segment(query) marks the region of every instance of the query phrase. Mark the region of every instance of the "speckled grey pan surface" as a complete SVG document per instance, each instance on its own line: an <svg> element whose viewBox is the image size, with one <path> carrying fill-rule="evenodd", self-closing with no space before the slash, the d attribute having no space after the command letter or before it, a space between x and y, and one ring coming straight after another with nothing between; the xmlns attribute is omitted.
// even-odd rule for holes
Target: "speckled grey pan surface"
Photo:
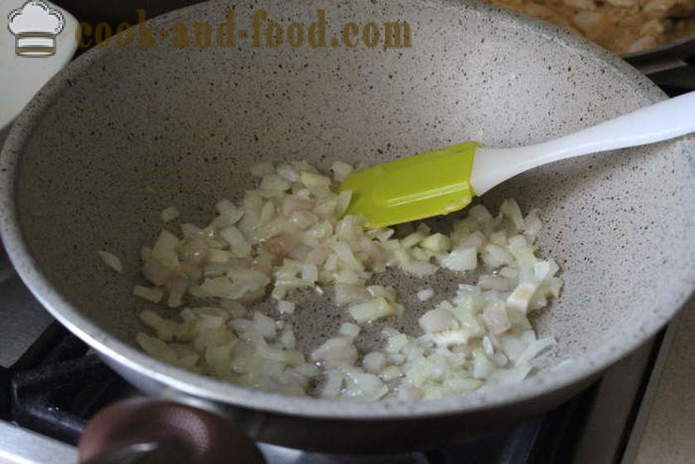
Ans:
<svg viewBox="0 0 695 464"><path fill-rule="evenodd" d="M370 418L374 427L352 427L349 438L394 444L393 431L420 437L403 441L403 446L425 446L421 429L413 424L444 418L461 428L437 431L439 441L462 435L481 424L546 410L580 387L586 380L639 345L663 326L689 295L695 281L693 223L695 215L694 142L686 139L566 161L524 174L487 194L484 201L495 208L504 197L517 197L524 208L541 207L547 228L540 242L561 264L566 285L563 297L536 321L541 333L556 335L560 346L546 361L571 358L572 363L542 372L519 386L489 389L465 396L413 403L357 404L281 396L242 389L172 368L145 356L129 344L137 328L136 313L142 306L129 293L138 275L138 249L159 231L158 211L175 204L187 221L204 220L216 198L233 196L251 184L246 167L261 159L309 159L323 165L330 159L381 161L468 139L501 146L528 144L566 133L664 98L663 94L629 66L584 41L552 27L479 3L408 1L283 2L278 0L237 6L238 27L247 26L252 8L266 8L270 17L312 22L317 7L326 8L330 25L405 20L413 27L413 48L396 50L371 49L251 48L248 43L237 48L175 49L161 45L151 49L97 48L78 59L46 86L17 120L2 153L0 178L3 241L26 283L58 319L100 351L129 378L151 392L180 391L224 405L256 438L296 446L338 450L341 438L326 439L320 428L339 431ZM157 25L198 21L221 22L228 4L223 1L198 5L159 17ZM126 275L116 276L97 258L97 249L107 249L124 258ZM303 435L282 428L302 419ZM323 437L323 444L306 436L314 431Z"/></svg>

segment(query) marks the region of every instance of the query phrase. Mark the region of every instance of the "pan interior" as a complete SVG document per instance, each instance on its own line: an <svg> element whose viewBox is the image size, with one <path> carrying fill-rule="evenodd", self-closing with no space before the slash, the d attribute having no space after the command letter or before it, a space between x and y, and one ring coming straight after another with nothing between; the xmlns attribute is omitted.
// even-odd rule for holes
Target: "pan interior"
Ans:
<svg viewBox="0 0 695 464"><path fill-rule="evenodd" d="M81 72L53 83L63 87L32 125L31 135L22 150L17 183L18 216L28 248L45 277L94 326L130 344L140 328L135 314L149 305L131 296L132 283L141 282L138 253L141 245L152 242L160 228L159 211L175 204L184 222L203 223L212 217L214 202L221 198L237 199L244 189L255 187L247 168L261 160L308 160L325 169L334 160L378 162L470 139L492 146L519 146L561 135L653 102L660 95L645 83L576 40L474 3L390 2L382 5L360 0L352 0L337 6L321 5L329 19L329 33L344 23L408 21L412 32L412 48L253 48L248 43L232 48L174 48L163 42L150 49L112 47L87 54ZM523 174L486 194L482 201L495 211L503 198L516 197L525 211L538 206L546 225L539 244L560 263L566 287L561 298L535 320L541 335L555 335L559 345L544 361L588 358L598 366L604 361L594 353L605 345L635 338L666 320L682 297L694 257L686 245L691 224L693 189L689 141L677 141L561 162ZM264 8L272 19L308 22L316 20L316 5L270 1L236 8L238 27L249 27L254 10ZM314 344L334 332L337 311L326 304L307 312L300 332ZM211 2L166 17L165 27L177 22L224 22L226 2ZM120 276L103 265L95 251L104 249L122 258L126 272ZM440 291L451 284L444 278L426 284ZM417 285L401 279L401 288ZM448 227L444 219L436 227Z"/></svg>

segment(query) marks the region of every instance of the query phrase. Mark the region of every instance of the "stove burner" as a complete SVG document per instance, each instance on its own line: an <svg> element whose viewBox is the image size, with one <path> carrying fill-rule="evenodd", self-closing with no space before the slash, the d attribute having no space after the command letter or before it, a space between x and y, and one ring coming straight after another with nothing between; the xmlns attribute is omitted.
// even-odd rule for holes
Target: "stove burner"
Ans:
<svg viewBox="0 0 695 464"><path fill-rule="evenodd" d="M85 344L55 324L40 340L40 344L48 347L47 351L36 353L29 357L42 358L34 367L14 373L10 382L11 402L10 413L13 421L22 426L60 440L75 444L90 416L102 406L123 396L129 388L125 382L108 368Z"/></svg>

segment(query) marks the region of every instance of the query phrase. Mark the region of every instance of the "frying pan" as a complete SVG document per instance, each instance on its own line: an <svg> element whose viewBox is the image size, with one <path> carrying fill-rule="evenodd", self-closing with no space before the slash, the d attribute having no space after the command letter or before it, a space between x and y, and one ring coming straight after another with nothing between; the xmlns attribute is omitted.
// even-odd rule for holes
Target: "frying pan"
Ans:
<svg viewBox="0 0 695 464"><path fill-rule="evenodd" d="M559 346L541 361L546 368L519 385L490 387L467 395L434 400L363 403L291 397L246 389L190 373L150 358L133 345L139 311L148 306L131 296L132 285L139 279L138 249L159 231L158 212L175 204L187 222L203 222L217 198L232 197L253 186L247 167L261 160L305 159L324 167L332 160L379 162L471 138L499 147L528 144L564 134L665 98L662 92L622 60L563 30L484 3L451 1L389 1L291 2L271 0L257 3L208 2L166 14L152 21L155 33L176 23L223 22L226 10L235 6L238 28L249 28L254 9L265 9L271 19L309 23L316 20L316 8L325 8L330 33L344 23L407 21L412 29L412 48L252 48L247 41L232 48L176 48L163 41L151 48L95 47L50 81L16 120L2 153L0 167L2 237L15 267L35 295L58 320L97 350L108 364L144 392L208 410L233 421L253 439L286 446L332 452L366 452L429 448L475 435L505 423L547 411L588 385L600 372L647 340L673 316L691 293L695 279L695 249L693 242L695 143L689 138L565 161L523 174L488 193L482 201L495 210L503 198L516 197L524 209L540 207L547 227L540 238L541 248L560 262L566 287L562 296L533 322L542 336L555 335ZM104 248L121 257L127 269L122 277L104 266L95 252Z"/></svg>

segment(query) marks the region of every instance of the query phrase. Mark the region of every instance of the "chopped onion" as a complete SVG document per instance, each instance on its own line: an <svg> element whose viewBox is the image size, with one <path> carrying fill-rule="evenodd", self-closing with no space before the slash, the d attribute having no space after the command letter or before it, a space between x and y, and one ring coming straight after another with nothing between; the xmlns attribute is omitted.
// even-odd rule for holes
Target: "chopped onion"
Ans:
<svg viewBox="0 0 695 464"><path fill-rule="evenodd" d="M122 263L120 259L111 253L104 251L97 251L102 260L106 265L110 267L117 272L122 273L123 269Z"/></svg>
<svg viewBox="0 0 695 464"><path fill-rule="evenodd" d="M500 213L509 218L515 226L517 230L521 230L525 228L525 223L519 206L516 201L510 199L506 199L500 207Z"/></svg>
<svg viewBox="0 0 695 464"><path fill-rule="evenodd" d="M502 334L511 328L512 325L508 317L504 302L499 300L496 300L487 305L483 311L483 319L489 331L496 335Z"/></svg>
<svg viewBox="0 0 695 464"><path fill-rule="evenodd" d="M138 285L134 285L133 292L134 295L154 303L159 303L162 298L164 293L162 289L156 288L150 288Z"/></svg>
<svg viewBox="0 0 695 464"><path fill-rule="evenodd" d="M438 308L429 311L419 318L418 322L421 328L428 333L440 332L450 330L456 328L457 324L452 314L448 309Z"/></svg>
<svg viewBox="0 0 695 464"><path fill-rule="evenodd" d="M426 238L419 243L419 246L437 253L441 253L446 252L450 249L451 245L451 240L446 235L439 233L435 233Z"/></svg>
<svg viewBox="0 0 695 464"><path fill-rule="evenodd" d="M526 364L522 364L512 368L495 370L488 378L487 383L491 385L500 384L515 384L519 383L527 377L532 370L532 366Z"/></svg>
<svg viewBox="0 0 695 464"><path fill-rule="evenodd" d="M383 369L379 374L381 378L384 382L389 382L398 378L402 376L403 374L402 370L398 366L392 365Z"/></svg>
<svg viewBox="0 0 695 464"><path fill-rule="evenodd" d="M483 275L479 277L478 286L484 290L494 290L498 291L503 292L511 291L515 287L515 283L511 280L506 278L494 275Z"/></svg>
<svg viewBox="0 0 695 464"><path fill-rule="evenodd" d="M338 182L342 182L347 179L347 178L353 171L353 167L346 163L340 161L336 161L331 167L332 172L333 170L335 180Z"/></svg>
<svg viewBox="0 0 695 464"><path fill-rule="evenodd" d="M324 398L334 399L338 397L342 389L344 378L343 374L336 370L328 370L325 374L325 381L322 388L320 392L320 396Z"/></svg>
<svg viewBox="0 0 695 464"><path fill-rule="evenodd" d="M455 249L443 258L441 260L442 266L448 269L461 272L473 270L477 267L477 252L475 248L464 248L462 249Z"/></svg>
<svg viewBox="0 0 695 464"><path fill-rule="evenodd" d="M360 327L355 324L347 322L342 324L339 330L339 334L345 336L353 338L358 336L360 332Z"/></svg>
<svg viewBox="0 0 695 464"><path fill-rule="evenodd" d="M251 246L240 231L235 226L230 226L219 231L219 235L226 241L229 246L233 256L242 258L249 257L251 253Z"/></svg>
<svg viewBox="0 0 695 464"><path fill-rule="evenodd" d="M295 304L291 302L282 300L280 300L277 304L277 309L280 314L293 314L295 310Z"/></svg>
<svg viewBox="0 0 695 464"><path fill-rule="evenodd" d="M163 229L160 234L153 248L152 249L151 258L158 260L163 265L171 268L179 266L179 260L176 248L179 243L178 239L175 235L168 231Z"/></svg>
<svg viewBox="0 0 695 464"><path fill-rule="evenodd" d="M525 364L534 359L547 350L551 348L555 345L555 341L552 337L537 340L528 344L526 348L519 356L514 363L517 365Z"/></svg>
<svg viewBox="0 0 695 464"><path fill-rule="evenodd" d="M358 357L358 352L352 342L352 338L343 336L329 339L311 353L311 359L321 362L323 366L328 368L354 364Z"/></svg>
<svg viewBox="0 0 695 464"><path fill-rule="evenodd" d="M366 371L372 373L377 374L384 370L387 362L386 357L383 353L379 352L372 352L365 355L362 360L362 365Z"/></svg>
<svg viewBox="0 0 695 464"><path fill-rule="evenodd" d="M334 299L336 304L340 306L349 304L365 302L371 298L371 296L367 288L360 286L337 283L334 288L335 290L335 295Z"/></svg>
<svg viewBox="0 0 695 464"><path fill-rule="evenodd" d="M431 288L428 288L418 291L417 296L418 300L422 301L426 301L430 299L434 296L434 292Z"/></svg>
<svg viewBox="0 0 695 464"><path fill-rule="evenodd" d="M173 206L165 208L161 213L160 216L162 221L166 223L171 221L179 217L180 214L177 208Z"/></svg>
<svg viewBox="0 0 695 464"><path fill-rule="evenodd" d="M351 369L346 372L345 381L345 388L343 395L348 398L357 398L363 400L376 400L382 397L388 393L388 388L377 375L361 372L355 369Z"/></svg>
<svg viewBox="0 0 695 464"><path fill-rule="evenodd" d="M350 307L349 310L350 315L359 323L372 322L376 320L397 314L395 308L382 297L373 299L367 302Z"/></svg>
<svg viewBox="0 0 695 464"><path fill-rule="evenodd" d="M181 224L181 238L163 229L152 247L141 248L142 273L154 287L136 286L132 293L147 300L180 307L188 294L195 304L180 311L177 321L146 309L139 314L146 332L136 336L139 346L154 357L186 369L248 387L287 394L368 400L385 398L418 399L464 394L486 385L521 381L533 370L529 362L555 344L552 338L537 340L526 313L547 306L560 292L563 282L556 275L560 267L551 259L539 260L534 243L542 227L538 210L532 210L525 218L515 200L504 201L496 218L481 204L468 209L468 215L455 222L451 234L433 231L424 223L366 230L364 218L345 214L352 200L351 191L336 193L333 189L353 172L353 167L340 161L332 164L332 179L304 161L260 163L252 168L252 174L259 179L259 188L245 192L239 203L223 199L215 204L216 215L208 225ZM368 353L360 352L362 340L360 325L408 312L393 287L372 284L371 279L384 271L399 269L413 278L427 278L443 268L453 275L474 271L480 276L476 285L459 284L454 297L441 299L418 315L422 333L411 335L387 327L382 330L384 345ZM355 322L342 323L337 334L313 350L301 353L291 324L297 305L291 301L295 292L308 289L322 295L329 285L334 287L333 304L346 310ZM249 304L275 298L277 314L272 318ZM435 290L425 287L415 293L420 306L432 299ZM99 251L105 263L121 273L122 267L115 256ZM174 207L161 212L165 223L179 215Z"/></svg>

